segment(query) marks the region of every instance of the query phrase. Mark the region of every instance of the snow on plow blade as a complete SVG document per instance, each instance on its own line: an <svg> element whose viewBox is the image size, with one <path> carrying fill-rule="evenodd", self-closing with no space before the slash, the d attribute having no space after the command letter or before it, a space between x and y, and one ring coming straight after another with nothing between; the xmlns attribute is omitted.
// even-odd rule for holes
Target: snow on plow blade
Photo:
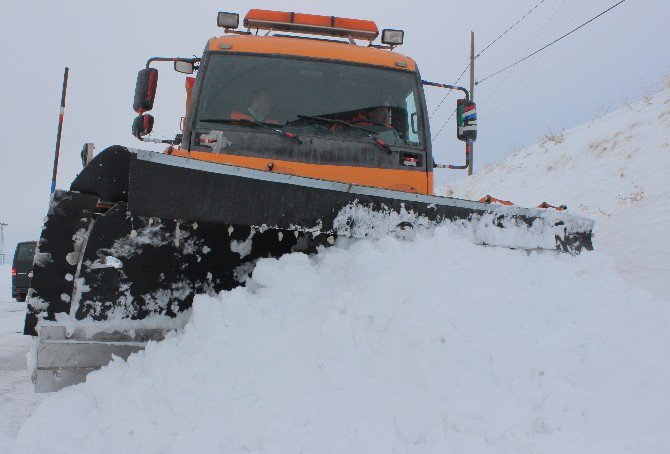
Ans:
<svg viewBox="0 0 670 454"><path fill-rule="evenodd" d="M194 294L216 292L242 285L260 257L277 257L295 251L316 252L318 246L332 246L337 236L365 237L397 234L404 235L416 229L429 229L446 222L460 223L476 243L526 249L549 249L573 254L592 249L592 221L552 211L493 205L448 198L400 192L236 167L116 146L102 151L72 183L70 191L55 192L37 250L24 333L37 336L38 320L42 331L36 357L36 390L50 391L84 380L86 373L109 362L113 354L125 358L151 340L160 340L163 331L181 326L180 315L190 307Z"/></svg>

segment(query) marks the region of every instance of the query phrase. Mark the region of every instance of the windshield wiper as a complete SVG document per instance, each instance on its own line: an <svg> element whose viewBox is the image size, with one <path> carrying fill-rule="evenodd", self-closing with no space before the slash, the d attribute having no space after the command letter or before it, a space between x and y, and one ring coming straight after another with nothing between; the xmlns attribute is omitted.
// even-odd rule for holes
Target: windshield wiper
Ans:
<svg viewBox="0 0 670 454"><path fill-rule="evenodd" d="M297 141L298 143L303 144L302 139L296 134L285 131L278 125L272 123L256 121L247 119L199 119L199 121L223 124L236 124L262 127L283 136Z"/></svg>
<svg viewBox="0 0 670 454"><path fill-rule="evenodd" d="M388 153L392 153L393 151L390 146L380 139L371 134L379 135L377 131L371 130L357 125L353 125L342 120L328 118L324 117L316 116L296 115L299 119L310 120L318 121L327 123L332 124L340 125L347 128L355 129L361 131L374 142L385 149Z"/></svg>

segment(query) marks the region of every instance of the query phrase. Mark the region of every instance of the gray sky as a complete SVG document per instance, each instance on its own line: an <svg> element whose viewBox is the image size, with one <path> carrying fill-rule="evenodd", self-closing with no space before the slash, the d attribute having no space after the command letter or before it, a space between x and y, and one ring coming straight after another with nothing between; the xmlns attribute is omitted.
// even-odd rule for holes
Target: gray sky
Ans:
<svg viewBox="0 0 670 454"><path fill-rule="evenodd" d="M258 0L220 1L18 1L4 0L0 22L0 38L5 69L0 75L0 118L6 147L0 155L0 221L7 222L5 253L11 258L15 242L37 239L47 209L63 69L67 64L71 68L57 187L66 189L80 168L79 153L84 142L94 142L97 152L112 144L149 148L130 136L135 76L150 56L200 56L207 39L222 33L216 26L216 11L238 12L243 16L249 8L264 8L376 20L380 28L404 28L406 44L397 50L416 59L424 79L452 84L469 60L469 30L476 32L476 47L480 50L541 0L457 2L453 1L353 1L323 2ZM550 129L556 131L574 126L638 98L670 73L670 26L670 3L665 0L628 0L614 10L554 46L510 70L477 86L475 93L479 116L479 138L476 144L475 170L490 162L501 160L510 151L535 142ZM549 42L615 3L615 0L546 0L476 61L477 80L488 75ZM155 131L171 139L177 131L184 106L183 78L166 65L158 67L161 74L156 107L152 113L156 118ZM437 162L463 164L465 147L455 139L453 117L433 144ZM430 120L434 136L452 112L456 98L452 94ZM432 114L444 91L427 87L429 110ZM436 173L438 183L465 176L463 171L443 171ZM467 84L467 73L461 83Z"/></svg>

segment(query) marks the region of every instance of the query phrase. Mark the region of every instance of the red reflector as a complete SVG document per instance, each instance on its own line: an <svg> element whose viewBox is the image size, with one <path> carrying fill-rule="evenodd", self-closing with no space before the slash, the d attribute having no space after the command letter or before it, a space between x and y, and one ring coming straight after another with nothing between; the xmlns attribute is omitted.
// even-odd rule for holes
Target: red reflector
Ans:
<svg viewBox="0 0 670 454"><path fill-rule="evenodd" d="M98 201L97 205L96 203L96 210L107 210L113 206L114 204L110 202L101 201Z"/></svg>
<svg viewBox="0 0 670 454"><path fill-rule="evenodd" d="M243 23L246 28L267 29L304 33L346 37L350 36L359 39L373 40L380 34L375 22L367 20L351 19L339 17L275 11L255 9L251 9L247 14Z"/></svg>
<svg viewBox="0 0 670 454"><path fill-rule="evenodd" d="M11 269L12 275L12 276L16 276L17 273L15 268L13 268Z"/></svg>
<svg viewBox="0 0 670 454"><path fill-rule="evenodd" d="M155 71L150 74L150 78L149 85L147 92L147 101L150 101L154 99L156 90L157 82L157 71Z"/></svg>

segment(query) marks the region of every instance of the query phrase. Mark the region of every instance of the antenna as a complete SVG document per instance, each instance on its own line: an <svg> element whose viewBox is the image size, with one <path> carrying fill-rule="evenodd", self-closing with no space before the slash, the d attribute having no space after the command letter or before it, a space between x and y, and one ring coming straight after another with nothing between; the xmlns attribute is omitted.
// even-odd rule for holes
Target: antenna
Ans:
<svg viewBox="0 0 670 454"><path fill-rule="evenodd" d="M4 265L5 264L4 239L4 227L9 225L5 223L0 222L0 265Z"/></svg>

